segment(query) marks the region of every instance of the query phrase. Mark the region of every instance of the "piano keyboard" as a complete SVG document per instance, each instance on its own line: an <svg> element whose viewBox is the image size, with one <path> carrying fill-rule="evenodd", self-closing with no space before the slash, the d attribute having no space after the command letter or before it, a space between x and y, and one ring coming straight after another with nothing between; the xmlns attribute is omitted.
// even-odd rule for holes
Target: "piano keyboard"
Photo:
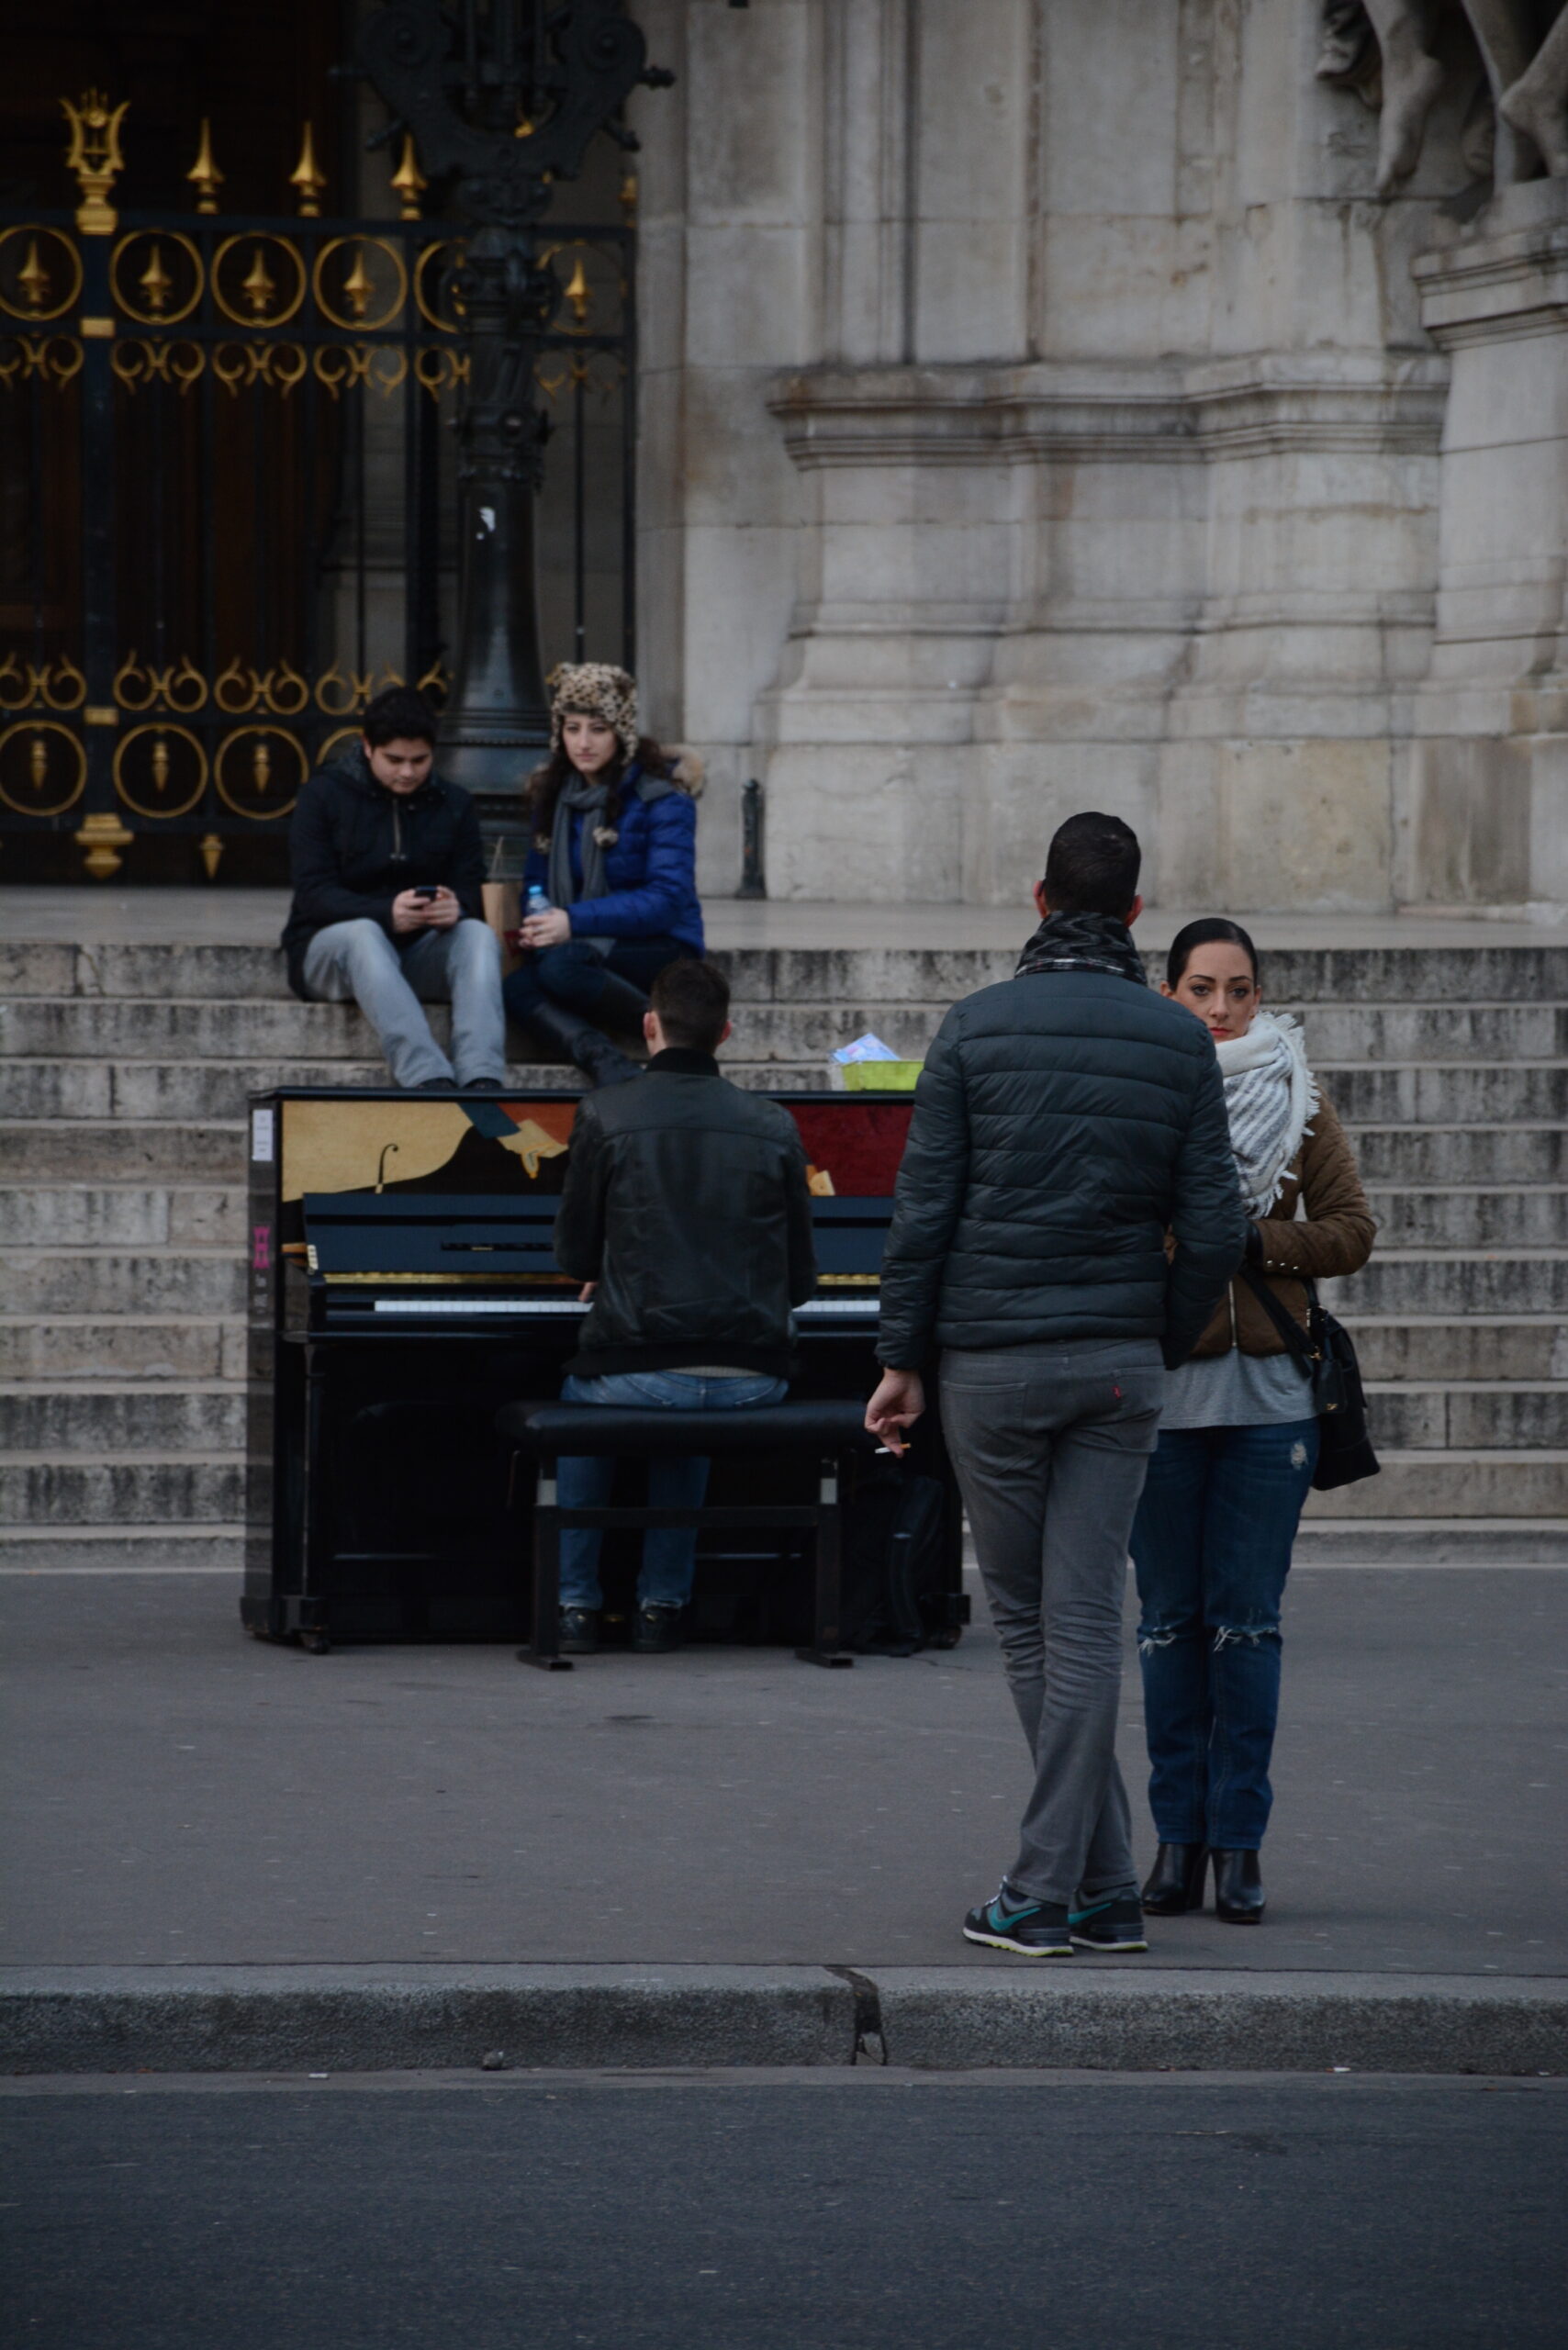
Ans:
<svg viewBox="0 0 1568 2350"><path fill-rule="evenodd" d="M581 1315L588 1310L577 1300L554 1298L472 1299L458 1297L436 1298L375 1298L374 1312L404 1315ZM879 1301L875 1298L816 1298L794 1309L799 1317L848 1316L869 1319L879 1315Z"/></svg>

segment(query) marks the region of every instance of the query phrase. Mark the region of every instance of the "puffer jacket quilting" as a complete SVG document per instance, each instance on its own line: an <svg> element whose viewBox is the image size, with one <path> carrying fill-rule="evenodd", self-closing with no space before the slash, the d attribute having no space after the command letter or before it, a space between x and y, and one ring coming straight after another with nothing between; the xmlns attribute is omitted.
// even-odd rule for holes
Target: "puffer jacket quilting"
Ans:
<svg viewBox="0 0 1568 2350"><path fill-rule="evenodd" d="M983 1350L1079 1337L1154 1337L1173 1364L1191 1350L1243 1252L1248 1232L1212 1040L1190 1014L1121 976L1080 970L1034 973L983 990L955 1006L944 1022L920 1080L883 1266L879 1358L885 1365L917 1369L936 1347ZM1174 1257L1166 1257L1167 1228L1178 1238Z"/></svg>

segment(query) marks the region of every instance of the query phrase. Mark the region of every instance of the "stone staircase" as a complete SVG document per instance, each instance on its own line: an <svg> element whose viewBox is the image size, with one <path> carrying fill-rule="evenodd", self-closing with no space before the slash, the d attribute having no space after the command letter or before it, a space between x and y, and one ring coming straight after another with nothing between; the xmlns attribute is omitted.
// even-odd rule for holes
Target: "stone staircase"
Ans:
<svg viewBox="0 0 1568 2350"><path fill-rule="evenodd" d="M56 1568L126 1562L239 1563L242 1486L243 1359L241 1247L245 1096L271 1084L383 1082L364 1025L350 1008L300 1005L283 993L279 958L261 946L129 945L0 946L0 1529L12 1560ZM1271 999L1304 1013L1313 1061L1354 1136L1382 1233L1364 1273L1335 1286L1371 1382L1382 1477L1311 1503L1303 1559L1568 1559L1568 946L1465 946L1458 925L1453 946L1274 952L1267 960ZM922 1052L950 1001L1012 970L1011 951L748 948L726 956L736 994L730 1071L754 1086L822 1086L832 1046L871 1027L905 1052ZM517 1081L576 1083L572 1071L518 1066Z"/></svg>

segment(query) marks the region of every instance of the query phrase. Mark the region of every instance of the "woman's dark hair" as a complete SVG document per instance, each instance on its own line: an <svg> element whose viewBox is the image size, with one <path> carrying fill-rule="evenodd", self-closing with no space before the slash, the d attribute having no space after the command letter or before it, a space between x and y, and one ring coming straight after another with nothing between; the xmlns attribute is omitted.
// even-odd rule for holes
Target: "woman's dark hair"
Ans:
<svg viewBox="0 0 1568 2350"><path fill-rule="evenodd" d="M397 739L423 740L434 746L437 737L437 722L431 707L421 693L409 687L391 687L369 701L361 722L363 736L375 747L381 747Z"/></svg>
<svg viewBox="0 0 1568 2350"><path fill-rule="evenodd" d="M530 777L523 792L533 832L541 841L547 842L553 832L555 806L560 791L575 771L563 741ZM600 822L606 828L613 828L619 821L622 786L628 764L618 744L616 756L600 773L607 786L607 798ZM676 764L652 737L643 736L638 739L636 763L644 774L661 778L668 778Z"/></svg>
<svg viewBox="0 0 1568 2350"><path fill-rule="evenodd" d="M1092 912L1124 921L1137 895L1141 856L1137 836L1121 818L1087 811L1066 820L1050 842L1043 883L1044 893L1052 913L1069 914Z"/></svg>
<svg viewBox="0 0 1568 2350"><path fill-rule="evenodd" d="M1250 961L1255 987L1260 984L1260 966L1257 951L1249 934L1237 923L1224 918L1201 918L1185 925L1172 940L1167 955L1166 983L1174 990L1185 970L1193 950L1210 943L1229 943L1241 946Z"/></svg>

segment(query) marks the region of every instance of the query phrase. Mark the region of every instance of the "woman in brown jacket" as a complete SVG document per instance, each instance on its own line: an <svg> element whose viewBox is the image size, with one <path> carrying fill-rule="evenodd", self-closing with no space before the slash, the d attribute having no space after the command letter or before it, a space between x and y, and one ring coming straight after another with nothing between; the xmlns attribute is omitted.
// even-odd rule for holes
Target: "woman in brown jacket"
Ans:
<svg viewBox="0 0 1568 2350"><path fill-rule="evenodd" d="M1213 1859L1217 1915L1231 1922L1259 1922L1265 1904L1258 1856L1271 1803L1269 1770L1277 1716L1281 1667L1280 1608L1297 1525L1316 1463L1318 1434L1306 1378L1246 1280L1238 1274L1188 1362L1168 1375L1162 1425L1130 1539L1142 1611L1138 1636L1159 1856L1142 1894L1145 1910L1166 1915L1202 1908L1208 1862ZM1305 1328L1309 1279L1352 1273L1368 1260L1375 1230L1348 1138L1309 1070L1296 1022L1263 1011L1257 955L1246 930L1224 919L1191 923L1171 944L1163 991L1204 1022L1216 1044L1244 1202L1254 1225L1247 1263Z"/></svg>

